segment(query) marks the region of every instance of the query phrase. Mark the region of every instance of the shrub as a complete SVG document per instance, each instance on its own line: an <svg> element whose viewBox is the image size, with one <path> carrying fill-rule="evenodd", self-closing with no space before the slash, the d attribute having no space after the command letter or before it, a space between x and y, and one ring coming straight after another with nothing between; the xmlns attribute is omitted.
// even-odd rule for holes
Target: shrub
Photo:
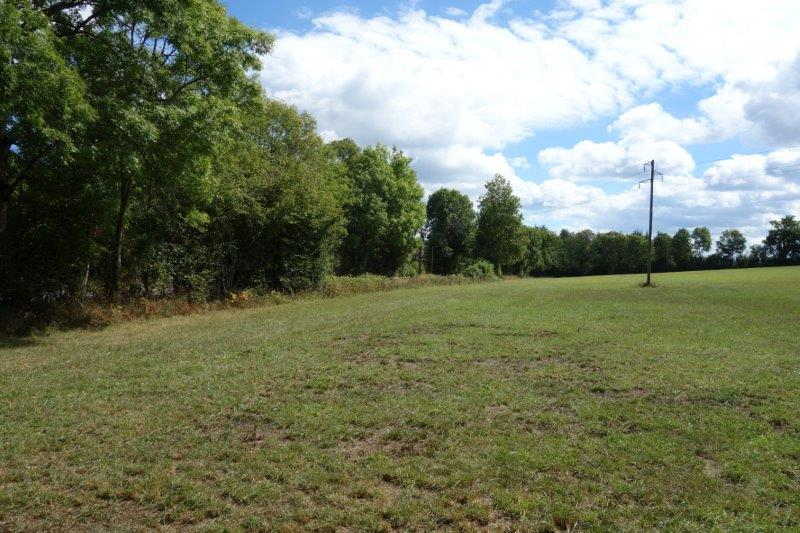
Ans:
<svg viewBox="0 0 800 533"><path fill-rule="evenodd" d="M111 304L102 300L70 300L59 302L47 307L41 312L0 309L0 340L4 335L23 336L52 329L97 328L132 320L193 314L223 309L240 309L289 303L304 298L347 296L406 288L461 285L496 279L491 263L483 261L470 265L475 275L461 275L443 276L424 274L413 277L388 277L371 274L356 276L329 276L320 289L289 293L270 289L267 285L231 292L223 299L205 301L192 292L160 298L136 298L121 304Z"/></svg>
<svg viewBox="0 0 800 533"><path fill-rule="evenodd" d="M391 288L392 278L370 274L366 274L358 276L332 276L328 278L321 292L325 297L331 297L383 291Z"/></svg>
<svg viewBox="0 0 800 533"><path fill-rule="evenodd" d="M412 278L421 275L418 262L415 260L409 260L404 263L398 271L396 277L405 278Z"/></svg>
<svg viewBox="0 0 800 533"><path fill-rule="evenodd" d="M463 269L462 275L468 278L484 280L493 279L496 277L494 266L490 262L481 259L474 262Z"/></svg>

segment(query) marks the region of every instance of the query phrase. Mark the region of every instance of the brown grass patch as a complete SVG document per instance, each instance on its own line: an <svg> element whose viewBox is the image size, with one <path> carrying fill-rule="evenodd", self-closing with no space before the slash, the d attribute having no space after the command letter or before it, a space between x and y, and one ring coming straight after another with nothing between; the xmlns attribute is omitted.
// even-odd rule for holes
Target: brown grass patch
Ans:
<svg viewBox="0 0 800 533"><path fill-rule="evenodd" d="M207 301L195 301L185 296L158 298L138 298L119 304L97 301L79 302L75 301L58 303L40 312L24 311L5 313L0 317L0 333L17 337L25 336L37 331L45 331L49 329L97 329L124 322L197 314L229 309L246 309L279 305L309 298L328 298L391 291L400 289L473 284L488 281L458 276L440 276L427 274L410 278L388 277L372 275L353 277L329 277L321 288L303 292L289 293L276 291L264 292L253 290L244 290L231 293L222 299Z"/></svg>
<svg viewBox="0 0 800 533"><path fill-rule="evenodd" d="M426 456L431 452L431 446L426 438L408 438L397 434L393 428L383 428L385 429L343 442L337 448L340 453L350 460L359 460L380 453L393 457Z"/></svg>

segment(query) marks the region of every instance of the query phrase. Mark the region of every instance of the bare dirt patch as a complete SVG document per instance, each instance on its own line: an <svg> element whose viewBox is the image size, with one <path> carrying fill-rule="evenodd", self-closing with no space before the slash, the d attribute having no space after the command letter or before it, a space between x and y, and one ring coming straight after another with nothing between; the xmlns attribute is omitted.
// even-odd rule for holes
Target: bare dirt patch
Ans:
<svg viewBox="0 0 800 533"><path fill-rule="evenodd" d="M338 451L351 460L357 460L380 453L393 457L416 456L424 456L430 454L431 446L426 438L401 438L394 433L393 428L383 428L385 429L340 443Z"/></svg>

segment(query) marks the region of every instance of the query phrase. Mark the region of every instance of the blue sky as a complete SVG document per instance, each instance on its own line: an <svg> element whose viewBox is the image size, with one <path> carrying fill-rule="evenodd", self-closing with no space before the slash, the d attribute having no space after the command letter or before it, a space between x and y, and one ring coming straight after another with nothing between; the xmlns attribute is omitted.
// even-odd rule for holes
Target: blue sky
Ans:
<svg viewBox="0 0 800 533"><path fill-rule="evenodd" d="M800 214L800 129L787 117L800 116L800 12L791 0L756 3L746 0L447 0L391 1L323 0L284 2L246 0L226 2L233 16L279 36L275 51L265 58L261 78L268 93L314 115L324 138L351 137L364 144L379 142L400 147L414 158L418 173L428 193L442 186L458 188L477 200L484 182L496 171L507 176L522 199L527 222L558 228L630 231L644 227L647 204L644 191L635 186L643 161L654 158L665 179L658 186L656 226L670 233L683 226L707 225L717 234L728 227L740 227L754 244L764 235L770 219L786 213Z"/></svg>
<svg viewBox="0 0 800 533"><path fill-rule="evenodd" d="M340 0L286 1L228 0L224 3L232 14L241 20L253 26L267 29L280 28L306 32L311 26L311 18L337 11L357 12L366 17L381 16L395 16L398 11L411 8L421 9L432 14L446 15L448 8L455 7L471 13L484 2L480 0L430 0L394 2L355 0L344 1ZM521 0L515 3L513 12L550 11L556 3L550 0Z"/></svg>

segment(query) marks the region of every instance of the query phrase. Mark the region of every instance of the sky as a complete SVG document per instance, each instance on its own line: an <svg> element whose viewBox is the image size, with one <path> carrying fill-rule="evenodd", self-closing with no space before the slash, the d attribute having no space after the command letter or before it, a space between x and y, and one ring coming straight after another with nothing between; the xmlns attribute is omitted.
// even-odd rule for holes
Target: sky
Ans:
<svg viewBox="0 0 800 533"><path fill-rule="evenodd" d="M456 188L477 201L487 180L497 173L507 176L521 200L526 223L573 230L618 231L647 230L648 187L637 183L647 177L643 164L654 159L657 167L655 229L672 233L682 227L708 226L716 236L727 228L739 228L753 245L762 241L771 220L800 211L800 6L797 0L407 0L225 0L230 12L242 21L275 34L278 41L259 75L268 95L314 115L323 139L351 138L363 145L381 143L401 149L411 158L427 194L441 187Z"/></svg>

